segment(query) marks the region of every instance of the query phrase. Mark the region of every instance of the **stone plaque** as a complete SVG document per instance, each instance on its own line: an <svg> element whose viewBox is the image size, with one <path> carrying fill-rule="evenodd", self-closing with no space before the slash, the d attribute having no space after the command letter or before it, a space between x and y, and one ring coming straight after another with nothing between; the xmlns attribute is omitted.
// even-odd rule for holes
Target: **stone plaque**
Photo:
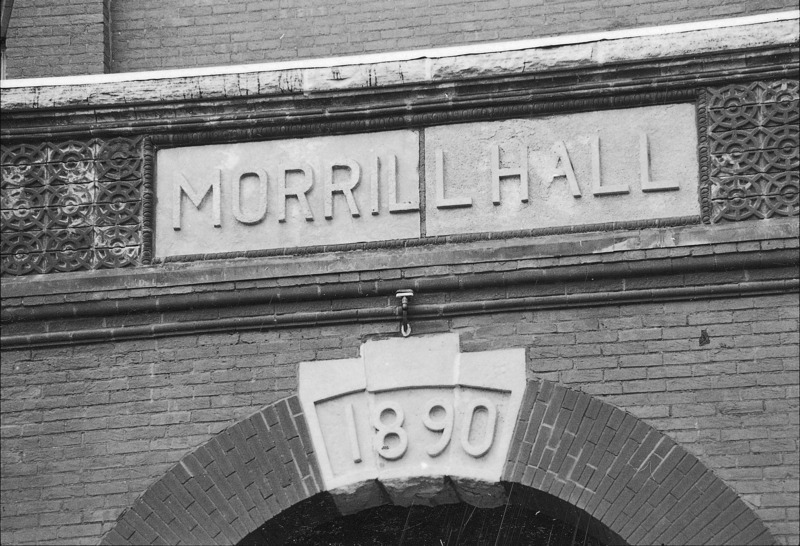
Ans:
<svg viewBox="0 0 800 546"><path fill-rule="evenodd" d="M420 166L420 139L418 131L405 130L363 134L160 149L156 161L156 257L340 244L466 233L507 231L699 215L697 142L694 105L686 103L625 109L429 127L424 132L424 170Z"/></svg>
<svg viewBox="0 0 800 546"><path fill-rule="evenodd" d="M155 250L157 257L359 242L420 237L419 196L419 141L417 132L406 130L379 133L161 149L156 154L156 231Z"/></svg>
<svg viewBox="0 0 800 546"><path fill-rule="evenodd" d="M550 227L686 216L699 214L697 142L694 106L689 103L550 116L533 119L522 119L432 127L425 130L426 212L427 235L437 235Z"/></svg>
<svg viewBox="0 0 800 546"><path fill-rule="evenodd" d="M301 363L299 393L327 490L354 486L378 478L399 504L411 503L426 491L438 493L442 477L478 482L495 483L500 480L526 381L524 348L460 354L458 334L442 334L365 342L360 358Z"/></svg>

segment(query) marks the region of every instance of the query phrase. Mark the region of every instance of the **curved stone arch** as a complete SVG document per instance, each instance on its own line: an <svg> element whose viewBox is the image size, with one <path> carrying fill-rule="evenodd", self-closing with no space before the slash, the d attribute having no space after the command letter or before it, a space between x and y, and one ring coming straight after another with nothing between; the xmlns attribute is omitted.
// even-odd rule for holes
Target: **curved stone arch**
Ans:
<svg viewBox="0 0 800 546"><path fill-rule="evenodd" d="M555 500L563 514L563 507L575 507L580 514L588 514L600 528L630 544L776 544L772 536L752 510L708 468L674 441L630 414L586 394L548 381L528 381L502 478L510 502L529 505ZM297 395L269 405L225 430L182 459L119 516L115 526L102 538L101 544L237 544L276 515L325 491L306 422Z"/></svg>

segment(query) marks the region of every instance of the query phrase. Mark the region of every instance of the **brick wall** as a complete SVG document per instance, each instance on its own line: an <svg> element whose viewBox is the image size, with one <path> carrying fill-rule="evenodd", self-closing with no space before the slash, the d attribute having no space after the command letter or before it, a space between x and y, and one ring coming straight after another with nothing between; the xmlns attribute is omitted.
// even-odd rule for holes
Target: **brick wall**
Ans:
<svg viewBox="0 0 800 546"><path fill-rule="evenodd" d="M108 5L111 0L70 0L66 2L55 2L51 0L15 0L9 25L7 40L7 78L16 78L77 75L82 74L101 74L107 71L106 44L110 37L108 30Z"/></svg>
<svg viewBox="0 0 800 546"><path fill-rule="evenodd" d="M396 324L386 323L175 337L155 340L4 352L2 363L3 543L95 543L125 508L182 456L223 429L261 407L295 392L298 361L355 357L364 338L396 331ZM628 411L678 441L742 496L783 543L793 543L798 533L798 296L788 295L486 315L414 323L415 333L450 331L461 333L462 352L527 346L531 376L552 380L595 396ZM711 343L699 345L701 330L706 330Z"/></svg>
<svg viewBox="0 0 800 546"><path fill-rule="evenodd" d="M590 0L584 1L498 0L475 2L460 0L357 0L321 3L313 0L233 0L223 3L212 0L143 0L135 2L110 2L111 35L104 37L101 26L108 0L72 0L68 3L49 0L16 0L8 37L8 78L16 78L103 73L105 43L110 49L110 72L118 72L275 61L415 49L677 23L796 9L795 0L724 0L712 4L701 0Z"/></svg>

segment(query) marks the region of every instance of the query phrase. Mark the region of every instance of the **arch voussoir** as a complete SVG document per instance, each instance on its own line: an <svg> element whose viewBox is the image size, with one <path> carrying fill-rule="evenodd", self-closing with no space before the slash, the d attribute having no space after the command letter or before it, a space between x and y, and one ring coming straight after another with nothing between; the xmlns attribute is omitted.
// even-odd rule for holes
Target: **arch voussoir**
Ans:
<svg viewBox="0 0 800 546"><path fill-rule="evenodd" d="M735 493L694 456L662 433L620 409L592 398L587 394L547 381L530 381L527 386L503 475L504 480L544 492L581 509L628 544L776 544L766 527Z"/></svg>
<svg viewBox="0 0 800 546"><path fill-rule="evenodd" d="M122 513L114 528L103 537L102 544L135 544L163 542L174 544L236 544L264 522L321 491L319 472L303 415L296 397L290 397L268 406L226 429L206 443L187 455L138 499L131 508Z"/></svg>

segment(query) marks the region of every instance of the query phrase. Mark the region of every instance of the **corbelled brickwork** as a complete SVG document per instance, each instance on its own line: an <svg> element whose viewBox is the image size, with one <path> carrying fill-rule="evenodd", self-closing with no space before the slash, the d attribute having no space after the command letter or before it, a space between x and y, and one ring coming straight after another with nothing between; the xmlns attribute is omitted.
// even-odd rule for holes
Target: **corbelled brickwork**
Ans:
<svg viewBox="0 0 800 546"><path fill-rule="evenodd" d="M375 0L360 0L321 5L313 0L293 0L277 4L267 1L238 0L221 3L211 0L110 2L110 72L263 62L425 48L667 24L795 9L797 4L790 0L761 1L727 0L712 5L698 0L670 4L655 0L594 0L578 3L563 0L545 3L532 0L504 0L477 3L460 0L414 0L388 3ZM103 0L75 0L55 7L32 0L16 0L8 37L9 78L103 73Z"/></svg>
<svg viewBox="0 0 800 546"><path fill-rule="evenodd" d="M397 332L394 322L249 332L231 332L90 345L5 351L2 358L3 464L3 541L12 543L81 541L95 542L112 527L118 515L189 452L249 414L295 392L298 361L356 357L364 337ZM451 331L460 333L463 352L527 346L530 374L587 393L637 417L682 446L742 497L780 542L791 545L798 535L798 294L508 313L414 322L415 333ZM709 344L701 344L702 330L708 334Z"/></svg>

